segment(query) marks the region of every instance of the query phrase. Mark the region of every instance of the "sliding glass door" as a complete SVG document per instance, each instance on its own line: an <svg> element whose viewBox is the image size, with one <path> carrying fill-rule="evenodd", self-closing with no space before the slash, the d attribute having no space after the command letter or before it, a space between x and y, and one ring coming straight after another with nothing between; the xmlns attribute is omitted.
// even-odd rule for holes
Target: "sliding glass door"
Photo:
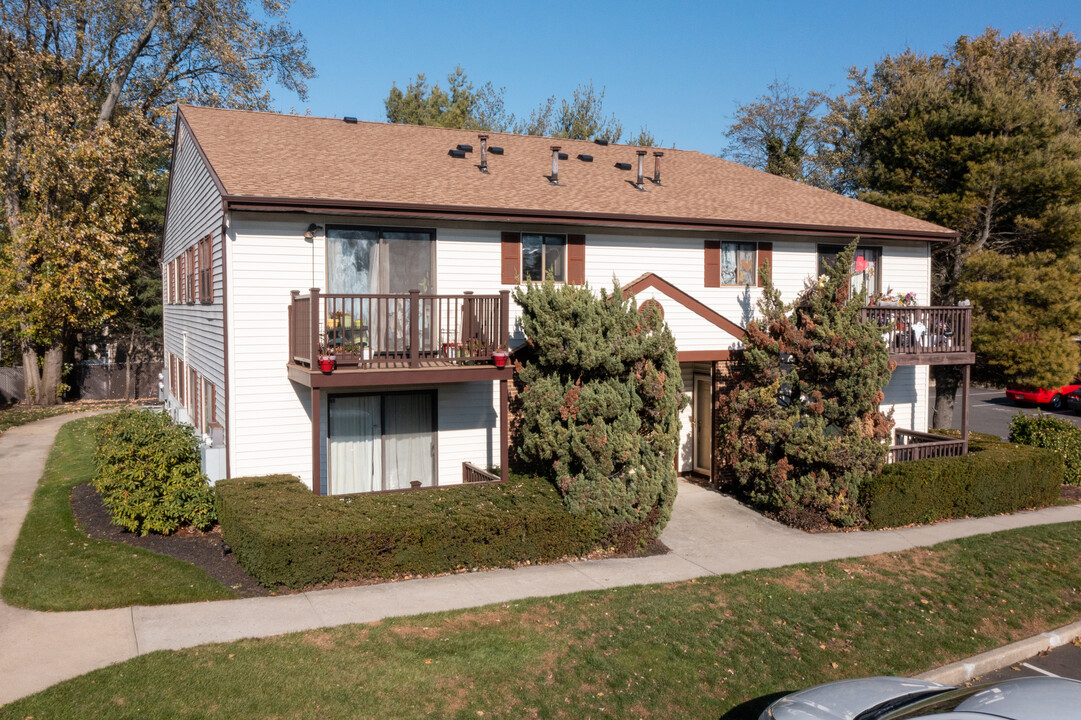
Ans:
<svg viewBox="0 0 1081 720"><path fill-rule="evenodd" d="M415 481L422 487L437 485L435 465L435 391L364 395L333 395L328 400L328 478L329 494L345 494L410 488Z"/></svg>
<svg viewBox="0 0 1081 720"><path fill-rule="evenodd" d="M328 226L326 231L327 247L327 292L349 294L405 294L412 290L418 290L423 294L434 292L434 235L427 231L410 231Z"/></svg>

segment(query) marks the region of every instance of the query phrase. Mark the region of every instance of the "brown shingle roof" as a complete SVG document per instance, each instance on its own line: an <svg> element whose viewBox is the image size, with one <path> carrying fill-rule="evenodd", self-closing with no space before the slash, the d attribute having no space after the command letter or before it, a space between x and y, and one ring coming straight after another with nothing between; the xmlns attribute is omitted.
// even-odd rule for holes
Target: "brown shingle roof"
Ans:
<svg viewBox="0 0 1081 720"><path fill-rule="evenodd" d="M653 172L652 147L645 159L645 192L634 188L637 147L622 145L603 146L586 141L491 133L489 143L506 149L503 155L489 154L489 174L479 172L479 142L475 131L368 122L350 123L334 119L182 106L180 110L231 201L272 197L299 206L318 201L320 206L412 207L468 214L501 214L680 223L708 226L827 229L947 238L954 233L934 224L693 151L663 149L661 186L648 182ZM560 145L570 158L559 162L559 187L549 184L552 144ZM461 142L475 146L465 159L451 158L447 152ZM593 163L576 159L579 153L593 155ZM616 169L617 162L631 163L631 171Z"/></svg>

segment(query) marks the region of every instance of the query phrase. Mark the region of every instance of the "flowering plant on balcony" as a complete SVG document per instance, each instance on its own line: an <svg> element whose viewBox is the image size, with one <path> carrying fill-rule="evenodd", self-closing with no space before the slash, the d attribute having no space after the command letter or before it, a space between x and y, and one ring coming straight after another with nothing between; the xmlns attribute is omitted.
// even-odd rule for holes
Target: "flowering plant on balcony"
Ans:
<svg viewBox="0 0 1081 720"><path fill-rule="evenodd" d="M895 304L898 306L916 306L918 303L916 293L911 291L902 294L893 290L892 287L888 287L885 293L873 293L869 298L869 305L884 305Z"/></svg>

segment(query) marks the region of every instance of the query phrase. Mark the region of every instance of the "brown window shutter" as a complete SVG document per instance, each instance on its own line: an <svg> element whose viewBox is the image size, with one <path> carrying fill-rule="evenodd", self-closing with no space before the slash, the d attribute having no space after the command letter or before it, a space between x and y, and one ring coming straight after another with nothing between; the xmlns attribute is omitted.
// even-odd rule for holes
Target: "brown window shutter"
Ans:
<svg viewBox="0 0 1081 720"><path fill-rule="evenodd" d="M501 232L501 284L515 284L521 273L521 234L517 232Z"/></svg>
<svg viewBox="0 0 1081 720"><path fill-rule="evenodd" d="M758 256L757 260L758 264L758 286L764 286L767 277L772 281L773 257L773 248L771 242L759 242L757 247L758 251ZM761 269L763 264L768 264L767 276L763 276Z"/></svg>
<svg viewBox="0 0 1081 720"><path fill-rule="evenodd" d="M210 407L211 414L210 423L217 423L216 410L216 386L211 383L210 390L211 388Z"/></svg>
<svg viewBox="0 0 1081 720"><path fill-rule="evenodd" d="M581 285L585 283L585 235L577 234L571 234L567 236L567 282L571 284L576 284Z"/></svg>
<svg viewBox="0 0 1081 720"><path fill-rule="evenodd" d="M719 240L705 240L704 267L704 287L720 287L721 283L721 254L720 252L721 244Z"/></svg>

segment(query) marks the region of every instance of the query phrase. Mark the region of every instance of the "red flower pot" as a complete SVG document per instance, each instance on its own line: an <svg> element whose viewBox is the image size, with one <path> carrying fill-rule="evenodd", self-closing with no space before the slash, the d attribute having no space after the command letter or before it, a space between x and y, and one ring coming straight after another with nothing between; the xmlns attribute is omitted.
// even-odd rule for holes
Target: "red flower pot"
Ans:
<svg viewBox="0 0 1081 720"><path fill-rule="evenodd" d="M319 356L318 361L320 370L325 373L329 373L334 369L335 363L335 356Z"/></svg>
<svg viewBox="0 0 1081 720"><path fill-rule="evenodd" d="M500 351L496 351L492 356L493 362L496 368L503 368L506 366L508 358L508 353Z"/></svg>

